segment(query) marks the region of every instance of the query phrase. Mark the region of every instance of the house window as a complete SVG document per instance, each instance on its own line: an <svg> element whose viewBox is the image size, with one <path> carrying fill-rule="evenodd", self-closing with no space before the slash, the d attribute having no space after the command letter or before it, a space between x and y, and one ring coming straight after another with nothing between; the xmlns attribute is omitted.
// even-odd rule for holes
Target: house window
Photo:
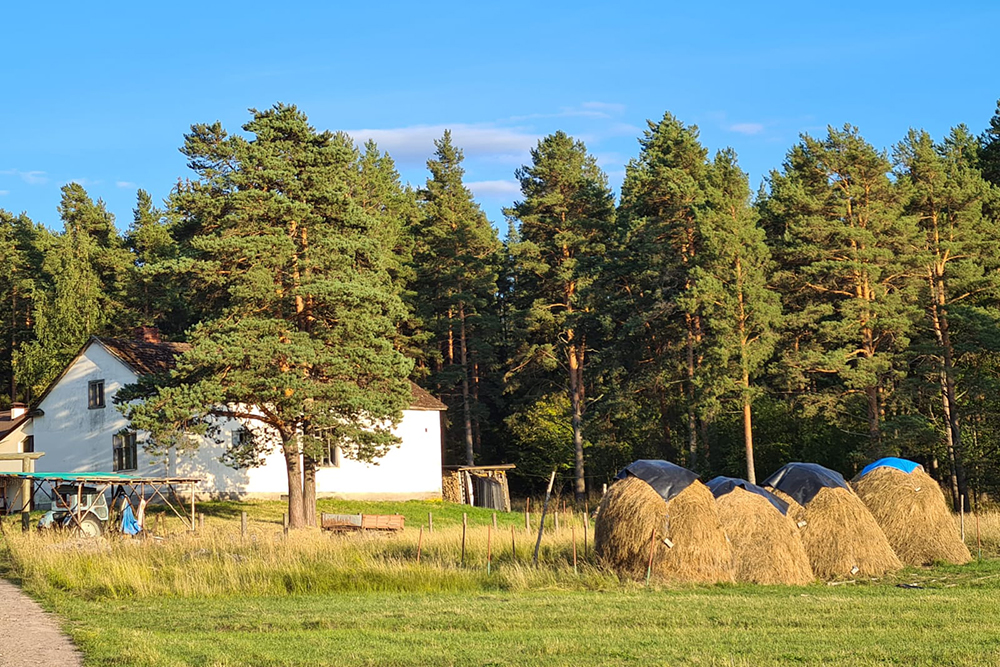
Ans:
<svg viewBox="0 0 1000 667"><path fill-rule="evenodd" d="M320 467L328 467L339 468L341 465L341 449L339 446L326 444L323 449L323 453L320 460Z"/></svg>
<svg viewBox="0 0 1000 667"><path fill-rule="evenodd" d="M34 439L33 435L29 435L24 438L21 442L21 453L30 453L34 452Z"/></svg>
<svg viewBox="0 0 1000 667"><path fill-rule="evenodd" d="M137 468L137 454L136 435L133 431L119 434L113 436L113 472L134 470Z"/></svg>
<svg viewBox="0 0 1000 667"><path fill-rule="evenodd" d="M239 427L232 430L232 447L236 450L242 450L252 443L252 435L249 429L245 427Z"/></svg>
<svg viewBox="0 0 1000 667"><path fill-rule="evenodd" d="M96 380L88 382L88 408L91 409L105 408L104 381L102 378L101 380Z"/></svg>

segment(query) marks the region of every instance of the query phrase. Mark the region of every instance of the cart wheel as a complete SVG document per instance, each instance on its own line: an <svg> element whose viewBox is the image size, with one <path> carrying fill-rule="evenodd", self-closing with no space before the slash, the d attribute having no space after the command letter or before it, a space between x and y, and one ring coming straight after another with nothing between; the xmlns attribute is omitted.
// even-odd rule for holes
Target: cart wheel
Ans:
<svg viewBox="0 0 1000 667"><path fill-rule="evenodd" d="M103 532L103 528L102 523L99 519L92 515L87 515L81 519L80 526L77 530L78 534L84 537L92 538L96 538L101 536Z"/></svg>

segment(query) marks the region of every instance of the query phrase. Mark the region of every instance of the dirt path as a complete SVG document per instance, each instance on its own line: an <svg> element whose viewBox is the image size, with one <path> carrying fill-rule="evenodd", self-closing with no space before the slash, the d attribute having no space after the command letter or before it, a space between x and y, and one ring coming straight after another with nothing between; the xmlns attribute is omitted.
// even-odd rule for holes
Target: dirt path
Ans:
<svg viewBox="0 0 1000 667"><path fill-rule="evenodd" d="M81 667L82 661L80 653L66 636L60 631L56 617L45 611L13 584L0 578L0 667L15 667L45 665L57 665L61 667Z"/></svg>

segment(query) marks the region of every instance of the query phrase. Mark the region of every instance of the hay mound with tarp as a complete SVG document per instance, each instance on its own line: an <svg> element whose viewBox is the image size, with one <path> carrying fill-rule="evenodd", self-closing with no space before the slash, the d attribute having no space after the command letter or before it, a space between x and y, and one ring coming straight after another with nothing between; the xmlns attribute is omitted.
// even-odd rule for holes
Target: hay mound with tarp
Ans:
<svg viewBox="0 0 1000 667"><path fill-rule="evenodd" d="M761 484L789 504L789 514L800 529L800 535L814 573L818 578L831 579L846 577L877 577L902 569L902 564L894 552L884 533L863 502L848 486L842 475L817 464L807 463L788 463Z"/></svg>
<svg viewBox="0 0 1000 667"><path fill-rule="evenodd" d="M852 481L852 486L881 527L900 560L909 565L926 565L940 561L963 565L971 560L971 555L962 540L939 484L917 463L903 459L885 458L870 464Z"/></svg>
<svg viewBox="0 0 1000 667"><path fill-rule="evenodd" d="M711 493L693 472L666 461L640 460L623 469L601 502L595 525L595 552L601 563L625 577L644 579L652 550L651 576L661 581L714 583L734 581L731 547L720 521L716 503Z"/></svg>
<svg viewBox="0 0 1000 667"><path fill-rule="evenodd" d="M787 514L789 505L765 489L744 480L727 477L717 477L706 484L716 499L722 524L730 540L733 552L734 573L737 581L762 584L779 584L802 585L812 582L815 578L795 522Z"/></svg>

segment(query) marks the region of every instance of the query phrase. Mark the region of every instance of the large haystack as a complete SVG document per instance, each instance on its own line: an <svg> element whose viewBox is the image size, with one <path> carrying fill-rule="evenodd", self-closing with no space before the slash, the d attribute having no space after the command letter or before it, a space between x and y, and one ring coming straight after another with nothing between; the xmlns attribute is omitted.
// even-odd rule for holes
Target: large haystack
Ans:
<svg viewBox="0 0 1000 667"><path fill-rule="evenodd" d="M852 481L852 486L883 530L890 543L902 562L909 565L925 565L940 561L963 565L971 560L971 554L962 541L939 484L918 465L909 473L894 467L878 466Z"/></svg>
<svg viewBox="0 0 1000 667"><path fill-rule="evenodd" d="M635 477L629 476L612 485L600 505L595 528L595 552L602 563L626 577L645 578L650 553L651 533L655 532L653 553L652 576L660 580L709 583L733 581L732 552L719 518L715 500L705 485L696 480L667 502L647 483Z"/></svg>
<svg viewBox="0 0 1000 667"><path fill-rule="evenodd" d="M800 529L800 535L814 573L818 578L831 579L843 577L875 577L899 570L902 566L880 527L859 497L849 489L840 474L813 464L788 464L761 484L790 505L788 513Z"/></svg>
<svg viewBox="0 0 1000 667"><path fill-rule="evenodd" d="M716 496L721 521L732 545L736 581L764 584L779 584L802 585L812 582L815 578L795 522L770 502L766 496L735 486ZM709 487L717 494L716 487L710 482Z"/></svg>

